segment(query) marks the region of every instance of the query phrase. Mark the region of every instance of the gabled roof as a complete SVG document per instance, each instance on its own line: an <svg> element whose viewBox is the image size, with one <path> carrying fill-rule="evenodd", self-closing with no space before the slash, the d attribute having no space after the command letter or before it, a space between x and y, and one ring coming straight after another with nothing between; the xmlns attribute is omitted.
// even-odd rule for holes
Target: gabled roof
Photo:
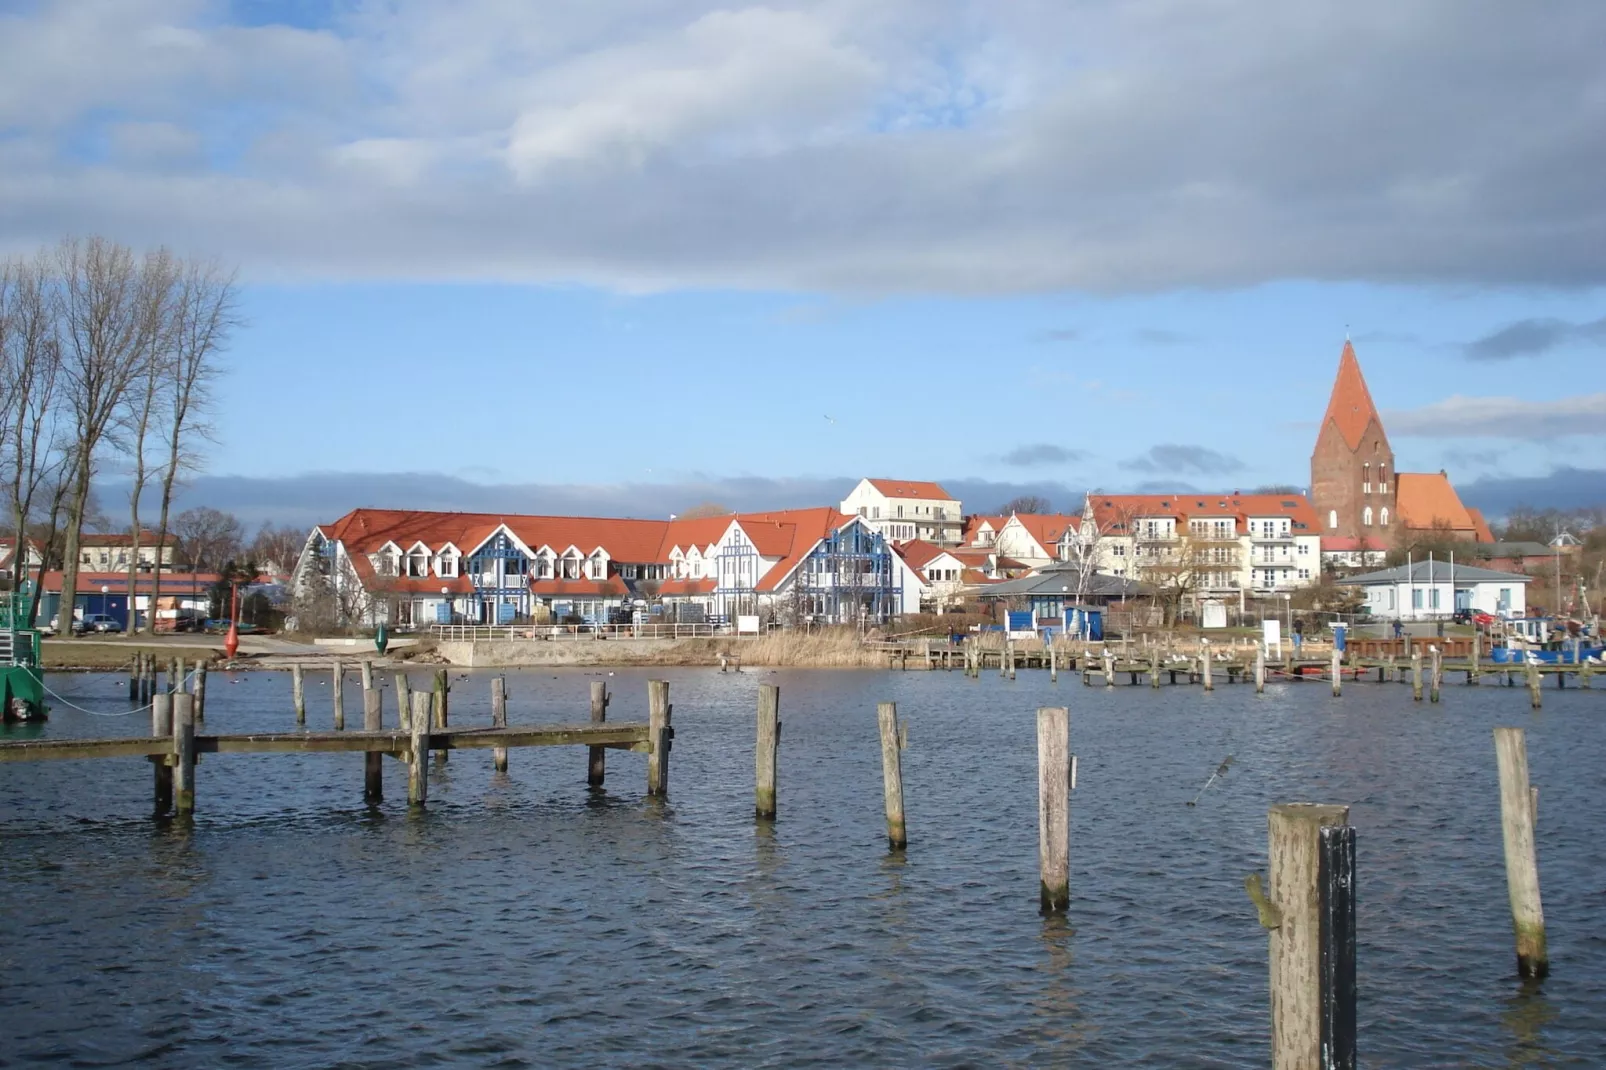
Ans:
<svg viewBox="0 0 1606 1070"><path fill-rule="evenodd" d="M1352 344L1346 339L1328 406L1322 422L1324 427L1329 420L1334 424L1348 447L1352 450L1357 449L1369 423L1376 420L1381 429L1381 422L1358 363Z"/></svg>
<svg viewBox="0 0 1606 1070"><path fill-rule="evenodd" d="M949 551L945 548L923 540L909 540L894 546L894 549L912 569L921 570L928 564Z"/></svg>
<svg viewBox="0 0 1606 1070"><path fill-rule="evenodd" d="M1466 511L1473 524L1476 535L1477 541L1483 543L1492 543L1496 541L1489 525L1480 510L1470 507L1466 507Z"/></svg>
<svg viewBox="0 0 1606 1070"><path fill-rule="evenodd" d="M1009 519L1021 526L1045 551L1052 552L1066 532L1080 530L1081 515L1025 514L1016 513Z"/></svg>
<svg viewBox="0 0 1606 1070"><path fill-rule="evenodd" d="M1164 495L1112 494L1088 496L1101 534L1127 534L1131 532L1130 521L1171 516L1184 523L1191 518L1233 518L1238 534L1246 533L1250 519L1289 517L1293 534L1316 534L1319 527L1314 509L1303 494L1185 494Z"/></svg>
<svg viewBox="0 0 1606 1070"><path fill-rule="evenodd" d="M983 525L989 527L995 534L1007 521L1009 517L1001 516L990 516L977 514L965 517L961 538L965 544L973 543Z"/></svg>
<svg viewBox="0 0 1606 1070"><path fill-rule="evenodd" d="M1454 531L1476 532L1476 526L1444 472L1435 473L1397 473L1396 502L1400 521L1406 528L1422 530L1432 529L1440 521Z"/></svg>
<svg viewBox="0 0 1606 1070"><path fill-rule="evenodd" d="M868 482L885 496L910 499L956 500L945 489L935 482L868 478Z"/></svg>
<svg viewBox="0 0 1606 1070"><path fill-rule="evenodd" d="M1412 583L1489 582L1530 583L1530 577L1522 574L1451 563L1444 560L1416 561L1411 564L1336 580L1339 585L1356 586L1390 585L1398 583Z"/></svg>

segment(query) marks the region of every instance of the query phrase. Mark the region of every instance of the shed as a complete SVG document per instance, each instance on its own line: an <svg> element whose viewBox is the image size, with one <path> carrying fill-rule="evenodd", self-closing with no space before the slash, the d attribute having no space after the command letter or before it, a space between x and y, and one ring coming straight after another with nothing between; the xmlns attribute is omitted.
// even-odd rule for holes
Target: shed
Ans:
<svg viewBox="0 0 1606 1070"><path fill-rule="evenodd" d="M1503 618L1526 616L1525 586L1531 579L1525 575L1435 560L1427 560L1337 580L1338 585L1360 587L1365 595L1365 609L1374 616L1405 621L1447 618L1460 611L1484 612Z"/></svg>

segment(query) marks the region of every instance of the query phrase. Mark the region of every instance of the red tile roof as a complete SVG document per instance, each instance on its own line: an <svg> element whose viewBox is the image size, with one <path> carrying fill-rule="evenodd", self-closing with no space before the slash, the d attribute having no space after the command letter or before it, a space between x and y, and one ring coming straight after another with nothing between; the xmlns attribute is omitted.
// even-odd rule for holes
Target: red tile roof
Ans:
<svg viewBox="0 0 1606 1070"><path fill-rule="evenodd" d="M1067 530L1079 530L1081 522L1080 515L1028 514L1017 514L1012 516L1045 551L1052 556L1059 541Z"/></svg>
<svg viewBox="0 0 1606 1070"><path fill-rule="evenodd" d="M945 553L949 552L947 548L922 540L910 540L894 546L895 550L912 569L921 570L929 563Z"/></svg>
<svg viewBox="0 0 1606 1070"><path fill-rule="evenodd" d="M1466 511L1473 524L1476 535L1476 541L1492 543L1496 541L1491 529L1480 510L1470 507L1466 507Z"/></svg>
<svg viewBox="0 0 1606 1070"><path fill-rule="evenodd" d="M967 544L973 543L980 529L984 524L988 526L996 533L1009 518L1004 516L988 516L979 514L965 517L961 540Z"/></svg>
<svg viewBox="0 0 1606 1070"><path fill-rule="evenodd" d="M1322 552L1383 552L1388 548L1382 540L1348 536L1324 536L1320 539L1320 548Z"/></svg>
<svg viewBox="0 0 1606 1070"><path fill-rule="evenodd" d="M935 482L898 480L869 478L868 482L885 496L892 497L922 499L955 500L945 489Z"/></svg>
<svg viewBox="0 0 1606 1070"><path fill-rule="evenodd" d="M1476 533L1477 528L1444 472L1435 473L1396 473L1396 501L1400 522L1408 529L1428 530L1443 522L1454 532Z"/></svg>
<svg viewBox="0 0 1606 1070"><path fill-rule="evenodd" d="M1095 520L1102 534L1131 534L1131 521L1144 518L1174 517L1183 522L1191 518L1234 518L1237 533L1247 533L1247 525L1251 519L1289 516L1295 534L1317 534L1318 522L1314 509L1303 495L1245 495L1233 494L1114 495L1091 495Z"/></svg>
<svg viewBox="0 0 1606 1070"><path fill-rule="evenodd" d="M1351 450L1358 448L1369 423L1374 420L1381 422L1359 366L1352 344L1346 339L1328 406L1322 422L1332 421Z"/></svg>

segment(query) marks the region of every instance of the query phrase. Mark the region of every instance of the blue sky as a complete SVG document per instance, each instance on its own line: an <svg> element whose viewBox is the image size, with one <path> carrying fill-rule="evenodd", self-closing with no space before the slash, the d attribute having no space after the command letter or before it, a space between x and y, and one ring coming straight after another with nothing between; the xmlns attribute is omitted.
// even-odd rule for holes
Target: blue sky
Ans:
<svg viewBox="0 0 1606 1070"><path fill-rule="evenodd" d="M1558 2L1542 23L1504 5L1310 3L1276 11L1250 3L1096 5L839 0L761 6L688 0L469 0L427 5L199 0L0 0L0 252L25 252L71 232L172 247L239 266L244 325L231 348L208 475L191 490L251 515L303 519L356 505L563 508L650 515L709 495L739 505L813 504L862 473L950 480L988 497L1037 488L1067 503L1084 487L1304 485L1310 447L1346 332L1354 341L1403 468L1448 469L1466 493L1497 510L1519 499L1581 505L1606 484L1606 192L1606 79L1598 59L1606 7Z"/></svg>

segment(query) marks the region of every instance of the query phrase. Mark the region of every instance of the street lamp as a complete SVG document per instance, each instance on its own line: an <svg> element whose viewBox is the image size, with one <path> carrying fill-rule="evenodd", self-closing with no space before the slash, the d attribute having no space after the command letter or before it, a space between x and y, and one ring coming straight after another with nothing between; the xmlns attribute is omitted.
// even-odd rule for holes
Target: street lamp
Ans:
<svg viewBox="0 0 1606 1070"><path fill-rule="evenodd" d="M109 611L109 585L102 585L101 592L103 597L102 606L102 615L107 615Z"/></svg>
<svg viewBox="0 0 1606 1070"><path fill-rule="evenodd" d="M441 593L446 610L447 619L445 623L449 625L453 622L453 614L450 599L450 587L442 585L441 589Z"/></svg>

